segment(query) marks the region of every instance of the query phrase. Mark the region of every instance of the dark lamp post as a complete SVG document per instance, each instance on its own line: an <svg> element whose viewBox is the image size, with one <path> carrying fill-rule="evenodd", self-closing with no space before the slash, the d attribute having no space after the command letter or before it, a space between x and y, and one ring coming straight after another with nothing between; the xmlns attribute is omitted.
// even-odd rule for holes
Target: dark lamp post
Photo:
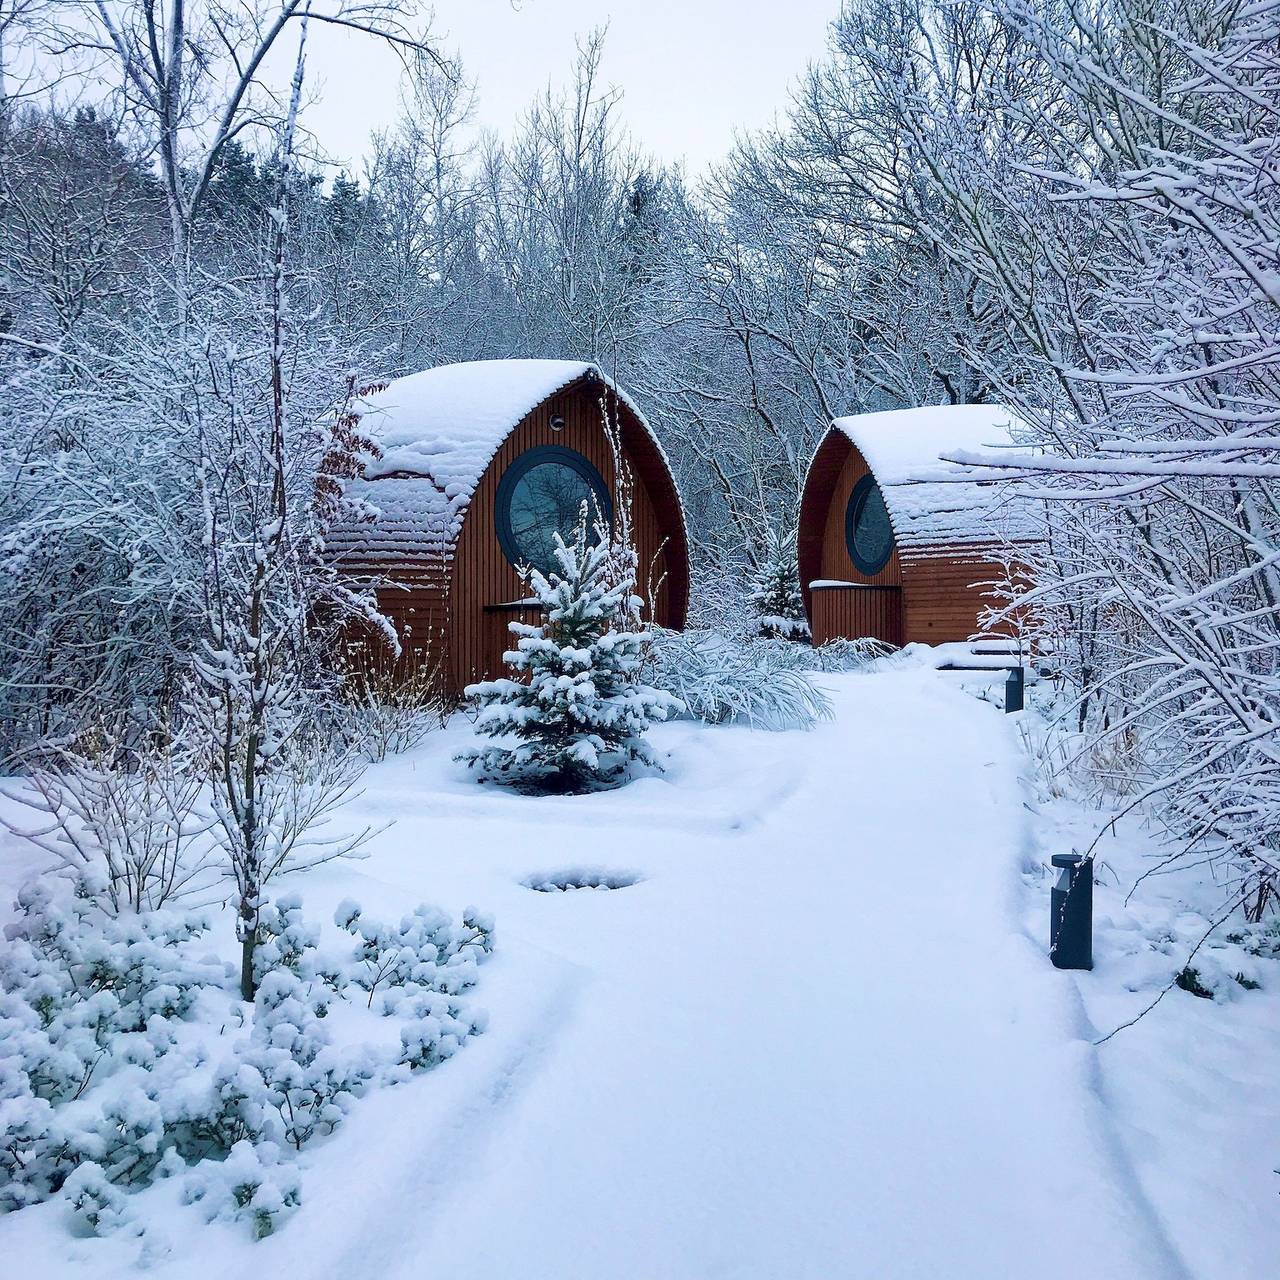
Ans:
<svg viewBox="0 0 1280 1280"><path fill-rule="evenodd" d="M1024 708L1024 693L1025 671L1022 665L1009 670L1005 685L1005 713L1021 712Z"/></svg>
<svg viewBox="0 0 1280 1280"><path fill-rule="evenodd" d="M1059 870L1059 876L1051 891L1050 957L1056 968L1092 970L1092 898L1093 884L1092 861L1077 854L1058 854L1051 857L1052 866Z"/></svg>

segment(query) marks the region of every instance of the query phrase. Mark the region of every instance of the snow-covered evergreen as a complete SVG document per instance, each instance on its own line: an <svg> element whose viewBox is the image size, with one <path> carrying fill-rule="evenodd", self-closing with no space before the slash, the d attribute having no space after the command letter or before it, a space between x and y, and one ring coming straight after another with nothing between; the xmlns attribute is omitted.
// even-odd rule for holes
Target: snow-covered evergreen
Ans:
<svg viewBox="0 0 1280 1280"><path fill-rule="evenodd" d="M635 594L636 562L635 552L598 523L589 524L585 505L569 541L555 534L558 571L527 570L526 582L545 613L541 624L510 623L517 646L503 656L521 679L497 679L470 685L465 692L478 704L477 733L500 740L494 746L476 747L458 756L486 777L544 791L578 791L618 783L634 763L661 768L642 736L651 722L664 720L681 709L678 698L641 682L641 665L649 638L639 627L642 602Z"/></svg>
<svg viewBox="0 0 1280 1280"><path fill-rule="evenodd" d="M799 580L796 527L785 531L771 525L765 537L760 561L753 575L749 599L758 614L761 634L786 639L808 639L809 632Z"/></svg>

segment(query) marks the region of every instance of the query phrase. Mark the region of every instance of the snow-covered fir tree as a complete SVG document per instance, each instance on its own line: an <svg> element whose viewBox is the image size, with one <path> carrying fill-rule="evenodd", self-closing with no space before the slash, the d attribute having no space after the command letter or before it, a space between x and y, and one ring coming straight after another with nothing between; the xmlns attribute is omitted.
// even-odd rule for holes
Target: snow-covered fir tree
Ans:
<svg viewBox="0 0 1280 1280"><path fill-rule="evenodd" d="M625 539L613 535L599 522L589 525L585 503L577 526L568 541L556 533L557 571L526 570L525 580L545 613L543 624L510 623L518 644L503 657L522 679L497 679L468 686L466 693L479 704L476 732L502 741L493 746L471 748L458 756L487 777L542 791L577 792L620 782L633 762L661 767L642 737L652 721L663 720L681 708L678 698L640 682L640 668L648 638L640 628L641 600L635 594L637 556Z"/></svg>
<svg viewBox="0 0 1280 1280"><path fill-rule="evenodd" d="M753 575L749 599L756 611L761 635L784 638L806 639L809 633L799 582L796 529L783 530L771 525L767 532L761 560Z"/></svg>

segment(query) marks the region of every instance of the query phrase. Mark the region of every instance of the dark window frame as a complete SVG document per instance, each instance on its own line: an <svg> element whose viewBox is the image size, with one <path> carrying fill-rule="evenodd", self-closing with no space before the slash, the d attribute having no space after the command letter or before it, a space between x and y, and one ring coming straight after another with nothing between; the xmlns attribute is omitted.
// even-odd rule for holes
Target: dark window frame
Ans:
<svg viewBox="0 0 1280 1280"><path fill-rule="evenodd" d="M845 515L845 539L847 552L856 569L866 577L873 577L883 571L891 559L896 549L896 536L888 515L888 510L878 483L873 475L867 474L859 479L850 496ZM878 564L862 556L857 546L856 533L858 519L873 492L879 493L881 502L884 507L890 534L887 550Z"/></svg>
<svg viewBox="0 0 1280 1280"><path fill-rule="evenodd" d="M613 527L613 506L608 487L599 471L587 457L576 450L560 445L537 445L517 456L500 477L495 500L495 526L500 547L509 563L518 570L524 566L511 523L511 502L518 484L528 472L541 465L554 464L565 466L582 478L596 500L607 525Z"/></svg>

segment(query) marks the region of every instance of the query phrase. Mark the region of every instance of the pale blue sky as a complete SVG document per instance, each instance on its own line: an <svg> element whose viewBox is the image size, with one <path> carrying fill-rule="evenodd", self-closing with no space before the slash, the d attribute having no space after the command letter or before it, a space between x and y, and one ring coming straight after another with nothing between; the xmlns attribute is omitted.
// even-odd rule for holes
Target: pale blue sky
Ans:
<svg viewBox="0 0 1280 1280"><path fill-rule="evenodd" d="M685 160L694 173L729 149L735 130L764 126L785 106L789 84L825 48L826 28L840 8L837 0L536 0L437 0L434 30L443 47L460 53L470 78L479 82L478 124L502 134L549 79L563 84L573 64L574 38L608 21L604 78L625 92L621 115L642 147L662 161ZM394 57L363 39L329 28L313 34L309 59L313 91L322 95L306 115L309 124L334 159L357 166L371 131L389 125L397 113L399 71Z"/></svg>

